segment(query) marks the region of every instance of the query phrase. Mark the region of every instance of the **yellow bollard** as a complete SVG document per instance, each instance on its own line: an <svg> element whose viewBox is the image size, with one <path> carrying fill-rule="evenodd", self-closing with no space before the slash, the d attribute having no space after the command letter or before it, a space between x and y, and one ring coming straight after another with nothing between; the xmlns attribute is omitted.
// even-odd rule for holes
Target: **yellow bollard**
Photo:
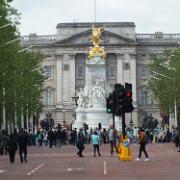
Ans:
<svg viewBox="0 0 180 180"><path fill-rule="evenodd" d="M130 143L128 138L126 136L126 138L122 140L119 146L119 155L118 156L120 160L125 161L131 161L132 159L132 154L130 148Z"/></svg>

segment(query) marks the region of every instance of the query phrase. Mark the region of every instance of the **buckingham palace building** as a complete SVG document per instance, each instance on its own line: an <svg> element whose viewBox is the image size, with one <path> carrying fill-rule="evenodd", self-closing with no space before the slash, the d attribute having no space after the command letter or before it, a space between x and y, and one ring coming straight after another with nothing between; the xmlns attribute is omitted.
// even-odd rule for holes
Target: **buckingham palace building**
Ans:
<svg viewBox="0 0 180 180"><path fill-rule="evenodd" d="M91 27L93 23L60 23L56 25L57 33L53 35L38 35L34 33L22 37L21 45L24 48L32 46L32 50L37 50L44 54L44 60L42 65L47 74L47 78L42 96L43 100L43 110L39 119L43 119L47 113L51 114L56 123L61 123L65 121L70 123L74 122L76 105L75 101L77 96L76 92L85 86L86 80L86 62L88 59L88 53L89 49L92 45L91 38ZM165 34L162 32L157 32L150 34L140 34L136 33L136 27L134 22L99 22L94 25L104 28L101 39L101 46L103 46L107 53L105 61L106 75L106 81L110 93L114 88L114 84L119 83L131 83L133 87L133 96L134 112L126 114L126 124L132 120L135 126L141 125L143 119L146 115L151 113L153 117L161 121L160 111L157 103L152 100L152 97L148 87L148 65L152 60L152 56L155 54L161 54L166 49L177 48L180 40L180 34Z"/></svg>

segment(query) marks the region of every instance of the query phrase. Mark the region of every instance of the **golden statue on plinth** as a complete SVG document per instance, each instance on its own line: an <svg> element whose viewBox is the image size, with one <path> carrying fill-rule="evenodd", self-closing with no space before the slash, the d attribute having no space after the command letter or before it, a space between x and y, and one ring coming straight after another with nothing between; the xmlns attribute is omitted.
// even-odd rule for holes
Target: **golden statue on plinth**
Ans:
<svg viewBox="0 0 180 180"><path fill-rule="evenodd" d="M105 29L102 27L98 27L92 26L92 34L91 39L93 42L94 47L90 47L90 52L89 50L88 58L91 59L95 56L96 56L96 55L101 57L101 59L105 59L106 57L106 53L104 49L104 48L99 46L100 42L100 37L102 33L102 31Z"/></svg>

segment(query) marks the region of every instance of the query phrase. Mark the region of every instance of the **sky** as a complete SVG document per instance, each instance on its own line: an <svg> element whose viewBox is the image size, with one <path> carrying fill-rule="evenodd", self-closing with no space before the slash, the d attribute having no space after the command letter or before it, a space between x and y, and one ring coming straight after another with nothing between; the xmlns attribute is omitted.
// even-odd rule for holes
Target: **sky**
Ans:
<svg viewBox="0 0 180 180"><path fill-rule="evenodd" d="M96 22L134 22L136 26L136 33L152 33L156 32L171 33L180 33L180 13L179 9L180 5L180 1L178 0L14 0L10 5L17 9L20 14L21 12L21 17L19 29L21 35L27 35L31 33L36 33L39 35L43 35L56 34L56 25L59 23L65 23L69 22L73 23L82 22L95 22L95 1L96 1Z"/></svg>

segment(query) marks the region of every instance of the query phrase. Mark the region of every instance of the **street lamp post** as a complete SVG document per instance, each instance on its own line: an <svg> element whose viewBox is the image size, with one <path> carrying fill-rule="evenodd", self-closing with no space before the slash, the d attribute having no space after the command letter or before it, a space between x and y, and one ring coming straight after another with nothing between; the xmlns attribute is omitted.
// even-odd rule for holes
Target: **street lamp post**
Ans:
<svg viewBox="0 0 180 180"><path fill-rule="evenodd" d="M4 96L3 105L3 129L6 130L6 116L5 103L5 88L3 86L3 98Z"/></svg>
<svg viewBox="0 0 180 180"><path fill-rule="evenodd" d="M63 109L62 111L63 113L63 122L65 122L65 112L67 111Z"/></svg>
<svg viewBox="0 0 180 180"><path fill-rule="evenodd" d="M130 127L131 127L132 130L133 128L133 126L134 124L132 120L132 111L131 114L131 119L129 123Z"/></svg>
<svg viewBox="0 0 180 180"><path fill-rule="evenodd" d="M73 103L74 101L77 108L78 104L78 102L77 104L79 97L78 95L77 97L77 92L74 93L76 94L72 97L71 96Z"/></svg>

